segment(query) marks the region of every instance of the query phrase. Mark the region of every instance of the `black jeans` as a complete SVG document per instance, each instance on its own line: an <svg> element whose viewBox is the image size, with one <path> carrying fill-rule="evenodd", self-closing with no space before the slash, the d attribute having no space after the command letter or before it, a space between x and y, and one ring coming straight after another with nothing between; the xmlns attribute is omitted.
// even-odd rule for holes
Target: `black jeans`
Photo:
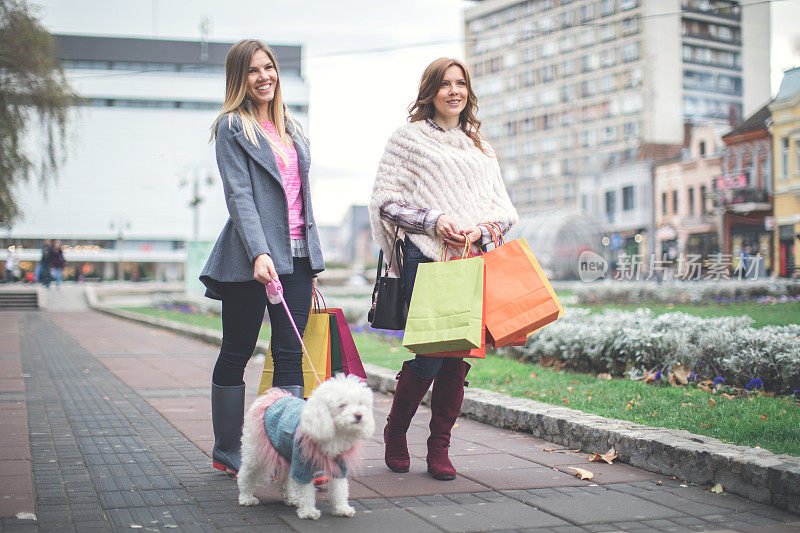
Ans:
<svg viewBox="0 0 800 533"><path fill-rule="evenodd" d="M242 384L245 367L253 353L266 309L269 313L271 328L271 349L275 372L273 386L303 385L302 364L302 348L281 303L275 305L268 303L264 284L253 280L245 282L221 282L223 340L212 378L213 383L222 386L236 386ZM313 275L308 258L294 258L294 273L279 276L284 292L284 297L301 334L305 331L311 305Z"/></svg>
<svg viewBox="0 0 800 533"><path fill-rule="evenodd" d="M402 274L404 283L406 302L410 303L417 271L419 264L434 261L425 256L416 245L407 238L402 242L403 258L403 270ZM409 365L415 373L426 379L434 377L440 370L445 358L420 355L416 355Z"/></svg>

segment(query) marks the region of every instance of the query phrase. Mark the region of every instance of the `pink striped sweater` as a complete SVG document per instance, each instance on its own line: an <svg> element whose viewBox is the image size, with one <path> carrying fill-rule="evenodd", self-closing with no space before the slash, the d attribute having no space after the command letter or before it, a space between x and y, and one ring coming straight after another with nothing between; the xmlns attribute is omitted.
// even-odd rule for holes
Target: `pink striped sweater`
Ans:
<svg viewBox="0 0 800 533"><path fill-rule="evenodd" d="M281 148L286 160L286 164L278 152L273 149L274 154L287 198L290 234L290 239L305 239L305 222L303 214L303 199L301 187L302 185L299 173L297 153L293 144L285 144L281 139L273 124L264 120L261 125L271 141Z"/></svg>

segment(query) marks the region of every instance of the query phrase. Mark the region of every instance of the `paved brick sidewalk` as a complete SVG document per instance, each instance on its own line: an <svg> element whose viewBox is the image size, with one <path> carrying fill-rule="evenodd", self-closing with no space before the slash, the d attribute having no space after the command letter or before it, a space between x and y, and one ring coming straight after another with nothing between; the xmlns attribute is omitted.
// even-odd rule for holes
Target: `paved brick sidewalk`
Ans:
<svg viewBox="0 0 800 533"><path fill-rule="evenodd" d="M727 494L718 495L621 464L610 465L588 464L586 456L525 435L460 419L453 433L452 457L461 475L453 482L436 482L425 473L424 457L429 411L421 407L409 434L413 468L409 474L392 474L383 466L380 430L391 400L388 396L376 395L377 432L366 445L363 471L352 479L351 496L359 514L353 519L332 518L326 513L325 492L320 493L324 518L317 522L302 521L280 503L275 489L267 486L258 494L264 504L253 509L237 506L235 480L210 468L211 428L208 384L217 349L173 334L91 312L44 312L0 313L0 508L0 531L39 530L107 531L131 529L197 531L476 531L499 530L562 531L800 531L800 517ZM570 475L570 466L586 468L596 473L592 481L582 481ZM256 390L260 369L252 364L245 375L251 394ZM13 518L22 511L37 514L37 522Z"/></svg>

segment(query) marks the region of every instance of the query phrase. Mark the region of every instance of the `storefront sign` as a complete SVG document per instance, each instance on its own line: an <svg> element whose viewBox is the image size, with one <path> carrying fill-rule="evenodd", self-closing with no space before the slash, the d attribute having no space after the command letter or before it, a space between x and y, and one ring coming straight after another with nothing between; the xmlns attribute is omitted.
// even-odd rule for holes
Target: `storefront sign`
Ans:
<svg viewBox="0 0 800 533"><path fill-rule="evenodd" d="M716 181L716 188L720 190L738 189L747 187L747 176L744 174L733 176L718 176L715 181Z"/></svg>

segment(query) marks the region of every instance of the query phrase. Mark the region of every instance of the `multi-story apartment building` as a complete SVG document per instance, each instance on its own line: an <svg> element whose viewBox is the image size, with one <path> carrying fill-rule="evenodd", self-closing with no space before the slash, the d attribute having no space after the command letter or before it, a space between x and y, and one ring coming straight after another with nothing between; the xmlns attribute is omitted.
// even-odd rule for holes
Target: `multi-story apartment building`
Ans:
<svg viewBox="0 0 800 533"><path fill-rule="evenodd" d="M676 157L657 163L654 168L655 224L656 255L674 262L678 256L699 256L703 260L720 251L720 229L719 218L715 213L711 194L714 181L720 175L722 162L722 144L718 129L707 124L688 129L687 146Z"/></svg>
<svg viewBox="0 0 800 533"><path fill-rule="evenodd" d="M36 183L29 183L19 192L24 218L0 234L2 248L16 247L16 256L26 270L39 260L42 238L61 239L68 264L67 275L82 273L87 277L115 278L141 275L157 279L174 279L183 277L187 240L214 240L228 217L210 138L210 127L222 105L225 89L224 62L231 43L69 35L54 36L67 79L81 98L71 120L66 162L44 195ZM298 120L308 127L308 87L301 74L301 46L275 46L284 98ZM33 126L30 136L46 134ZM201 253L189 254L202 263Z"/></svg>
<svg viewBox="0 0 800 533"><path fill-rule="evenodd" d="M498 153L512 199L524 215L548 208L575 208L579 203L576 180L580 176L596 174L615 164L636 159L641 143L682 144L684 121L738 122L769 99L770 12L768 3L745 4L737 0L482 0L465 12L466 58L472 73L486 134Z"/></svg>
<svg viewBox="0 0 800 533"><path fill-rule="evenodd" d="M761 254L764 273L773 269L773 241L774 220L772 209L773 178L772 173L772 141L768 129L771 118L769 106L765 105L755 113L722 137L725 147L723 152L722 173L714 179L713 195L715 208L719 213L721 228L721 252L739 258L743 251L753 255Z"/></svg>
<svg viewBox="0 0 800 533"><path fill-rule="evenodd" d="M800 210L800 66L785 72L778 93L769 106L772 117L772 122L769 127L772 136L774 177L773 188L775 227L774 245L775 273L781 276L797 275L800 264Z"/></svg>

